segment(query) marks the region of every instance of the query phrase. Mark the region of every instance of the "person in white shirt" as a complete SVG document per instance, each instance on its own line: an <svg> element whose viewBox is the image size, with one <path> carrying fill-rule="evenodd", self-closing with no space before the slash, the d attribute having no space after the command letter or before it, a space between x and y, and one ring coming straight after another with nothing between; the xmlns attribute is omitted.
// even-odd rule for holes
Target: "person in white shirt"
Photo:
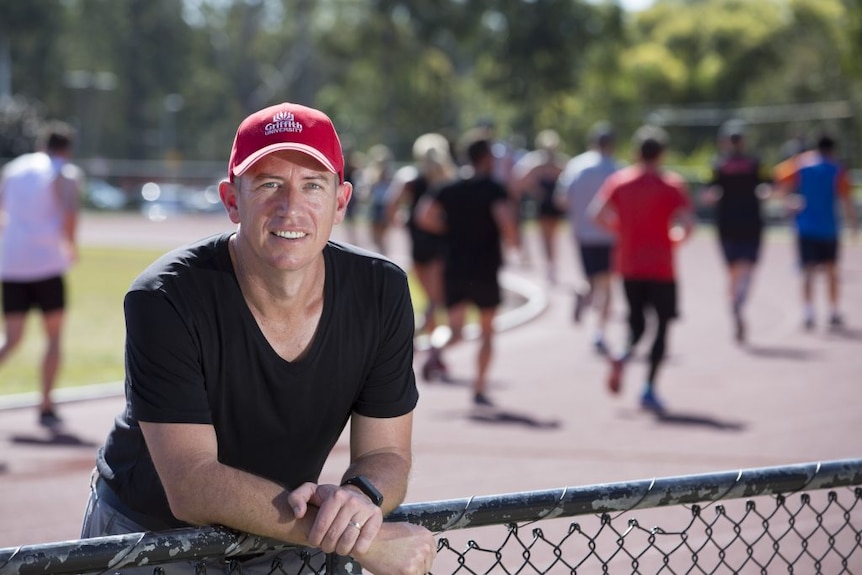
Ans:
<svg viewBox="0 0 862 575"><path fill-rule="evenodd" d="M76 233L79 195L82 184L82 171L70 162L74 134L70 126L61 122L50 122L45 127L38 143L38 151L22 155L6 165L0 178L0 236L3 240L0 255L0 279L2 283L2 302L5 330L5 340L0 347L0 365L21 342L27 314L33 307L41 310L47 342L41 368L41 402L39 406L39 423L50 428L61 423L50 396L55 384L61 360L60 343L66 305L64 275L76 258Z"/></svg>
<svg viewBox="0 0 862 575"><path fill-rule="evenodd" d="M603 355L607 353L604 334L610 313L611 297L611 258L615 235L595 224L591 216L589 206L607 177L620 168L613 156L614 144L614 135L610 125L605 122L599 122L592 129L590 135L591 149L568 161L558 180L555 195L558 205L566 211L576 247L579 252L583 271L587 284L587 290L575 290L574 319L576 323L581 321L584 310L591 306L596 312L596 321L593 342L596 351Z"/></svg>

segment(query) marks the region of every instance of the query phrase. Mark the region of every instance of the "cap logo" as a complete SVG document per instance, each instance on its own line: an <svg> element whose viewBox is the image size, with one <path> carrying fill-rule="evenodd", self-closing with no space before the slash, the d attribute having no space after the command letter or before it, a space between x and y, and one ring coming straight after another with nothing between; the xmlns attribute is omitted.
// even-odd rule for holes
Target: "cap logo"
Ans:
<svg viewBox="0 0 862 575"><path fill-rule="evenodd" d="M273 117L271 122L264 126L264 134L268 136L278 133L294 132L299 133L303 131L304 127L300 122L296 121L293 113L287 112L277 112Z"/></svg>

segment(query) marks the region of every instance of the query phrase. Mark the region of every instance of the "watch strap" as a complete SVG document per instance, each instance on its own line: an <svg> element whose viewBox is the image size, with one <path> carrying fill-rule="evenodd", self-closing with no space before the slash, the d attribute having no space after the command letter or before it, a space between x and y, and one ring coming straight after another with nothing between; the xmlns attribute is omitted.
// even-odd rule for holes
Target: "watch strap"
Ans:
<svg viewBox="0 0 862 575"><path fill-rule="evenodd" d="M356 487L370 499L373 503L379 507L382 503L383 497L379 490L365 477L361 475L358 475L347 478L342 482L341 486L346 486L350 485Z"/></svg>

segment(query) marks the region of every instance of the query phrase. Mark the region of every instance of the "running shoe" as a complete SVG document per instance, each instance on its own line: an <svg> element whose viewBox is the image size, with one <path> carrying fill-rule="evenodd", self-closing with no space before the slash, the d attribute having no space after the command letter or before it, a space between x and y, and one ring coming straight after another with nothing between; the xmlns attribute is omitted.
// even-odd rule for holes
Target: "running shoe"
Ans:
<svg viewBox="0 0 862 575"><path fill-rule="evenodd" d="M743 320L739 314L734 314L735 330L735 338L737 342L741 344L745 343L746 337L746 328L745 324Z"/></svg>
<svg viewBox="0 0 862 575"><path fill-rule="evenodd" d="M663 403L658 399L651 387L647 387L642 395L640 403L642 409L654 412L655 413L663 413L665 410Z"/></svg>
<svg viewBox="0 0 862 575"><path fill-rule="evenodd" d="M481 407L494 407L493 403L485 394L481 393L476 393L473 399L474 405Z"/></svg>
<svg viewBox="0 0 862 575"><path fill-rule="evenodd" d="M449 381L448 369L439 357L430 356L423 365L421 371L423 379L428 382L435 381Z"/></svg>
<svg viewBox="0 0 862 575"><path fill-rule="evenodd" d="M609 351L602 337L597 337L594 341L593 345L594 349L598 355L607 357L609 355Z"/></svg>
<svg viewBox="0 0 862 575"><path fill-rule="evenodd" d="M59 426L63 420L51 409L49 409L40 411L39 420L39 424L44 427L51 428Z"/></svg>
<svg viewBox="0 0 862 575"><path fill-rule="evenodd" d="M575 292L575 299L573 311L573 320L576 324L581 322L583 312L587 305L587 297L583 294L579 292Z"/></svg>
<svg viewBox="0 0 862 575"><path fill-rule="evenodd" d="M831 328L835 329L836 328L840 328L844 327L844 321L841 315L837 313L833 313L830 318L829 324Z"/></svg>

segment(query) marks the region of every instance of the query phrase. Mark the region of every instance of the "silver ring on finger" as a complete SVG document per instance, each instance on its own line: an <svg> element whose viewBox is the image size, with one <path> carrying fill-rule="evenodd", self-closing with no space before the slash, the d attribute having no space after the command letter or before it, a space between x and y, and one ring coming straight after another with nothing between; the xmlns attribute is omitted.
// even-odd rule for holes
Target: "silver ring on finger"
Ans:
<svg viewBox="0 0 862 575"><path fill-rule="evenodd" d="M360 530L362 529L362 524L356 521L350 521L349 524L350 525Z"/></svg>

